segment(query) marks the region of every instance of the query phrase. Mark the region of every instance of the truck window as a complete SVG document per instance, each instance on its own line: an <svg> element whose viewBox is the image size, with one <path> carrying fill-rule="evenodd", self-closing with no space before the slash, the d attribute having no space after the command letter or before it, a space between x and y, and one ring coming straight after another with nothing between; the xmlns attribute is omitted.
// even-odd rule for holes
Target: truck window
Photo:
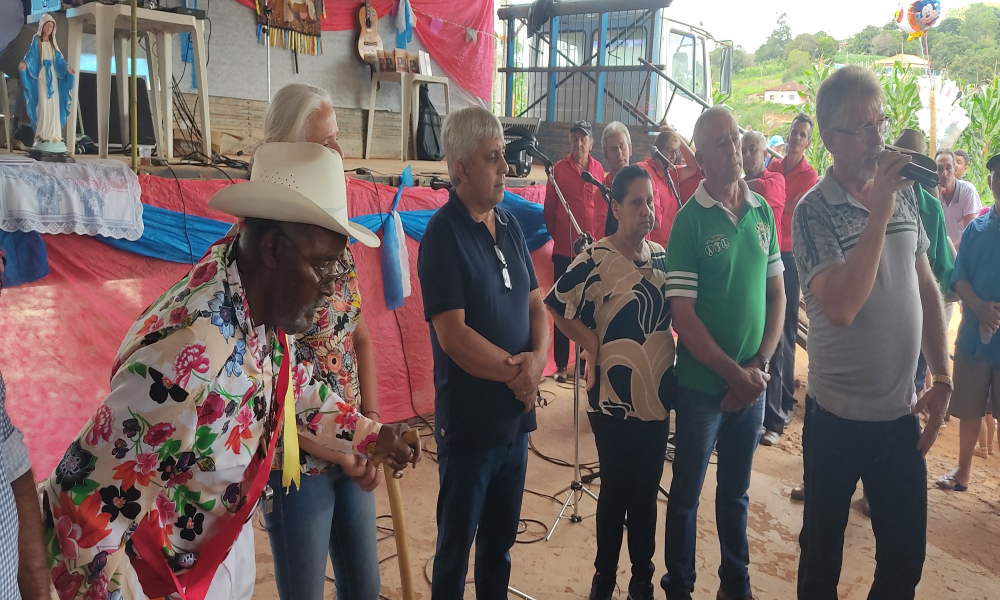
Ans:
<svg viewBox="0 0 1000 600"><path fill-rule="evenodd" d="M605 64L610 66L621 65L632 66L639 65L639 58L647 58L646 46L648 37L648 29L644 26L640 27L620 28L609 28L607 32L608 47L605 51ZM592 53L596 56L598 50L599 32L596 28L593 32L593 38Z"/></svg>
<svg viewBox="0 0 1000 600"><path fill-rule="evenodd" d="M671 30L670 35L670 42L668 46L671 54L668 64L669 71L672 78L687 89L694 91L695 55L695 41L693 36L689 34Z"/></svg>

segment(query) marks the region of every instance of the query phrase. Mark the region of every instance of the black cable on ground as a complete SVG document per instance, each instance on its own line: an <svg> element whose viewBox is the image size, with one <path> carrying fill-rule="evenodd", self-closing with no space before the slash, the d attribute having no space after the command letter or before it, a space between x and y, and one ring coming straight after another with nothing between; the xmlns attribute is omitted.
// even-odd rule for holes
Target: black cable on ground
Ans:
<svg viewBox="0 0 1000 600"><path fill-rule="evenodd" d="M168 163L164 163L172 175L175 180L182 204L184 232L188 246L190 259L190 264L193 266L195 262L193 251L193 245L189 233L187 219L188 221L188 214L186 205L186 201L184 197L183 191L176 173Z"/></svg>

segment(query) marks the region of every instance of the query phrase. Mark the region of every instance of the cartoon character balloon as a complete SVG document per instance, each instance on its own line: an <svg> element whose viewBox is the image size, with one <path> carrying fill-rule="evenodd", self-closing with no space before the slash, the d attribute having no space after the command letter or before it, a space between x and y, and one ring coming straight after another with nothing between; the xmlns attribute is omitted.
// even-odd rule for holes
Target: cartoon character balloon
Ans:
<svg viewBox="0 0 1000 600"><path fill-rule="evenodd" d="M941 14L940 0L917 0L901 7L896 11L896 24L902 30L910 34L909 39L920 37L931 28L937 25Z"/></svg>

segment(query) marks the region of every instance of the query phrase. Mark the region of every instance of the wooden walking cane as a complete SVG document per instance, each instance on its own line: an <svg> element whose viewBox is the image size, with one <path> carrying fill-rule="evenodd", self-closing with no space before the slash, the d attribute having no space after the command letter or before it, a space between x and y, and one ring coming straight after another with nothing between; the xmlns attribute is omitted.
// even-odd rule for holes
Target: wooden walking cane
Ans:
<svg viewBox="0 0 1000 600"><path fill-rule="evenodd" d="M392 520L403 595L403 600L414 600L414 594L405 521L403 502L399 482L392 474L391 469L387 469L385 473L385 480L389 501ZM415 430L409 430L402 435L403 441L409 445L419 441L419 433ZM385 457L381 455L374 458L377 465L383 465Z"/></svg>

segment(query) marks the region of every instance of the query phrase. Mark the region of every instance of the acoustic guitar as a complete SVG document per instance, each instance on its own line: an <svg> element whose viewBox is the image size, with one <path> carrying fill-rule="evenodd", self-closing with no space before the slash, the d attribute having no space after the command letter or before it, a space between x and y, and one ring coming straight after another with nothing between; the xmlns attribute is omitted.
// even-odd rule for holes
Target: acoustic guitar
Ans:
<svg viewBox="0 0 1000 600"><path fill-rule="evenodd" d="M374 64L378 64L378 52L383 50L383 43L377 29L377 24L378 16L375 10L371 7L370 0L365 0L365 6L359 9L359 20L361 27L357 48L360 59L365 63Z"/></svg>

